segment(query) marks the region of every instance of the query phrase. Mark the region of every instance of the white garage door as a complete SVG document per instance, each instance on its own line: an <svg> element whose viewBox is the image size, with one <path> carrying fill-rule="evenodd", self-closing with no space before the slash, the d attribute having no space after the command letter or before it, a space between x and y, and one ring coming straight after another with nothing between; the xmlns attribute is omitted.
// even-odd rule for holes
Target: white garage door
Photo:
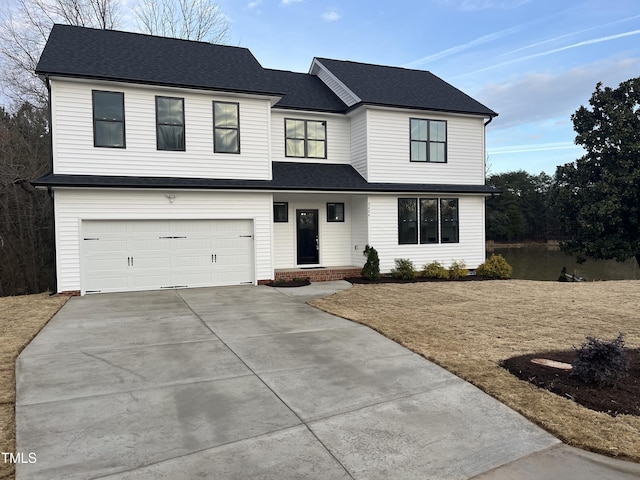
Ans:
<svg viewBox="0 0 640 480"><path fill-rule="evenodd" d="M254 282L253 241L252 220L144 220L108 221L86 220L82 222L82 266L83 290L87 293L127 291L243 284Z"/></svg>

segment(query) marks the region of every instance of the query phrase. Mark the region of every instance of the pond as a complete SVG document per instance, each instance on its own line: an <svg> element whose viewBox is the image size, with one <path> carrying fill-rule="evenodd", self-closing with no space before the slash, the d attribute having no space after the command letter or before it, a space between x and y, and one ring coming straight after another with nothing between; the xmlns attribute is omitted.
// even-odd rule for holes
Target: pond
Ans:
<svg viewBox="0 0 640 480"><path fill-rule="evenodd" d="M561 251L557 245L532 245L512 246L508 247L496 245L487 247L487 256L492 253L501 254L513 268L512 278L523 279L556 281L560 275L563 267L566 267L567 273L582 277L588 281L603 280L635 280L640 279L640 269L634 257L624 262L617 262L613 260L588 260L581 265L576 262L576 256L568 255Z"/></svg>

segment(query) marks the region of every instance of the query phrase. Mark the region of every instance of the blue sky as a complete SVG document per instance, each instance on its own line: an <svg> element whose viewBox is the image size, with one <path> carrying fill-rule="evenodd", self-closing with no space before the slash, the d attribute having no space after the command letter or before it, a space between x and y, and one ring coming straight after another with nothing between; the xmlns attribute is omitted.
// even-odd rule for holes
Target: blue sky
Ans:
<svg viewBox="0 0 640 480"><path fill-rule="evenodd" d="M490 174L522 169L535 174L544 171L552 176L556 166L573 161L582 155L582 149L576 146L570 116L581 105L586 105L598 82L614 87L623 81L640 75L640 2L636 0L584 1L510 0L399 0L391 2L357 0L341 1L301 0L219 0L219 4L231 22L231 44L249 48L264 67L306 72L315 56L429 70L499 113L487 130L487 151Z"/></svg>

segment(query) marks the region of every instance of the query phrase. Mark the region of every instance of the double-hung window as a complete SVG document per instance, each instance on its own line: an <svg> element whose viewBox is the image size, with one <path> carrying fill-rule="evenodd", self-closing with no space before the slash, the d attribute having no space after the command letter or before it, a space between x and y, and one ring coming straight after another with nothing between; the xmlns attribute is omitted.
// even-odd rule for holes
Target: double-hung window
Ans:
<svg viewBox="0 0 640 480"><path fill-rule="evenodd" d="M102 91L94 91L92 92L93 102L94 146L99 147L125 148L124 93L120 92Z"/></svg>
<svg viewBox="0 0 640 480"><path fill-rule="evenodd" d="M157 96L156 98L157 150L185 151L185 129L184 98L165 97Z"/></svg>
<svg viewBox="0 0 640 480"><path fill-rule="evenodd" d="M414 244L459 243L459 224L458 199L454 198L398 198L398 244Z"/></svg>
<svg viewBox="0 0 640 480"><path fill-rule="evenodd" d="M320 121L289 119L285 119L285 153L287 157L326 158L326 121Z"/></svg>
<svg viewBox="0 0 640 480"><path fill-rule="evenodd" d="M410 161L423 162L446 163L447 159L447 121L410 118Z"/></svg>
<svg viewBox="0 0 640 480"><path fill-rule="evenodd" d="M213 102L214 128L214 153L240 153L239 115L239 104L226 102Z"/></svg>

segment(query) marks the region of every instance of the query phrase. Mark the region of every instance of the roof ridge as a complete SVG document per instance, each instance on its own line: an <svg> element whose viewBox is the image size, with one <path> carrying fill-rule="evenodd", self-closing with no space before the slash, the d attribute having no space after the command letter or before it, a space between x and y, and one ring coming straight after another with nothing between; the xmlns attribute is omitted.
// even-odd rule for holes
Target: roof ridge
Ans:
<svg viewBox="0 0 640 480"><path fill-rule="evenodd" d="M323 57L313 57L319 61L326 60L335 62L346 63L369 66L385 68L390 69L395 69L412 72L429 73L427 74L435 75L429 70L424 70L420 69L410 68L399 66L378 64L374 63L364 62L359 61L347 60L334 59Z"/></svg>
<svg viewBox="0 0 640 480"><path fill-rule="evenodd" d="M74 29L91 30L101 32L109 32L119 34L133 35L141 37L146 37L152 39L168 40L193 44L197 44L228 48L233 49L237 49L249 51L253 57L253 53L246 47L236 46L219 43L208 42L203 40L194 40L168 36L151 34L142 32L138 32L116 29L107 29L58 23L54 23L53 28L65 28Z"/></svg>

